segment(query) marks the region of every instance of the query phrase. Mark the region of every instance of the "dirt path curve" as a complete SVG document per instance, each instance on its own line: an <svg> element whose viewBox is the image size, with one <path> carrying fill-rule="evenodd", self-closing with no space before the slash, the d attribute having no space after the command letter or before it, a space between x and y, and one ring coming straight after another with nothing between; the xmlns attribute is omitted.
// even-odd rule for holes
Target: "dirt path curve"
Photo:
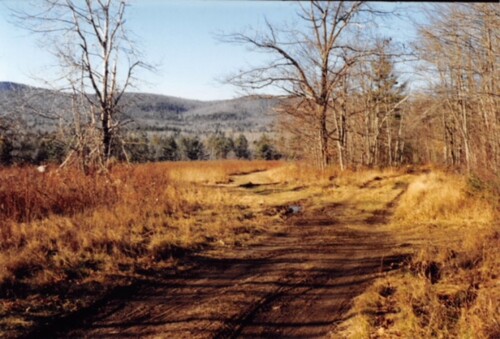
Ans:
<svg viewBox="0 0 500 339"><path fill-rule="evenodd" d="M251 246L222 251L215 250L192 256L188 259L194 268L180 273L167 273L147 282L137 284L112 297L74 324L62 324L56 333L47 333L51 337L80 337L97 338L101 337L208 338L310 338L327 336L335 324L342 320L355 297L379 274L396 266L402 259L401 253L388 235L376 229L376 224L384 221L395 201L388 201L388 210L357 218L348 205L340 204L325 205L321 211L306 211L291 217L265 240Z"/></svg>

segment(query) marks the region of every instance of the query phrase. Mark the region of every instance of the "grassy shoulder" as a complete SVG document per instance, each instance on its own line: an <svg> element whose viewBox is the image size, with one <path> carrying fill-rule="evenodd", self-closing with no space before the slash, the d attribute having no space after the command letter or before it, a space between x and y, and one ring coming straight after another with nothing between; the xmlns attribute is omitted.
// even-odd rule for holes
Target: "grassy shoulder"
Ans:
<svg viewBox="0 0 500 339"><path fill-rule="evenodd" d="M109 173L87 176L70 169L57 170L53 168L41 174L31 167L0 169L0 336L16 337L55 317L70 313L89 305L115 287L125 285L154 271L175 268L179 257L206 246L226 247L249 240L266 225L272 217L257 213L226 190L210 184L230 181L230 175L266 170L281 164L269 162L224 161L199 163L163 163L128 166L116 165Z"/></svg>
<svg viewBox="0 0 500 339"><path fill-rule="evenodd" d="M363 294L356 299L347 320L338 326L332 337L351 338L392 338L396 337L427 338L492 338L500 336L500 288L498 284L500 261L498 254L500 248L498 198L488 190L478 186L462 177L436 171L415 177L401 198L390 223L385 227L401 242L415 248L412 258L403 270L389 273L377 281Z"/></svg>

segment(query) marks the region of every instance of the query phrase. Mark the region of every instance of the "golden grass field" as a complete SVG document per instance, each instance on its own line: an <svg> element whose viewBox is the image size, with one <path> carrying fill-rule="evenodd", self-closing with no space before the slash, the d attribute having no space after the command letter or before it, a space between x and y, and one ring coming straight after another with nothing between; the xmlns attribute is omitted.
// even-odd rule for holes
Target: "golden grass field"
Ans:
<svg viewBox="0 0 500 339"><path fill-rule="evenodd" d="M36 319L47 319L74 311L88 304L116 285L127 284L145 272L175 266L182 254L208 246L226 247L250 240L278 219L264 212L266 207L299 200L307 196L317 202L326 201L333 186L337 191L336 199L352 200L366 210L382 208L375 204L371 206L350 193L352 187L358 187L381 176L400 175L408 186L398 203L389 223L383 226L402 242L414 249L412 260L403 269L389 273L356 299L348 320L340 324L335 336L352 338L433 337L488 338L500 334L499 235L498 197L488 189L471 184L466 178L436 170L407 175L404 169L379 171L371 170L341 173L335 167L322 172L301 164L278 162L221 161L217 162L186 162L133 165L117 164L107 173L86 176L73 169L50 168L43 174L30 167L0 169L0 334L18 335L37 324ZM282 182L283 191L267 197L232 195L226 186L245 183L244 174L258 171L262 182Z"/></svg>
<svg viewBox="0 0 500 339"><path fill-rule="evenodd" d="M339 326L341 330L333 337L365 338L500 338L500 257L498 253L500 245L499 199L494 190L479 189L462 177L437 171L419 175L412 180L400 201L390 222L386 227L401 243L410 244L415 248L411 259L403 270L389 273L374 284L363 294L356 299L348 320Z"/></svg>

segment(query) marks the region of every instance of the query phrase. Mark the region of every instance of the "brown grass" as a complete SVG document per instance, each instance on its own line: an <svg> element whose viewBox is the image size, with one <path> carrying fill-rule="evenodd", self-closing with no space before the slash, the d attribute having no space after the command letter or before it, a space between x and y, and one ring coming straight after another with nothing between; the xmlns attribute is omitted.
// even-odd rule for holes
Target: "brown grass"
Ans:
<svg viewBox="0 0 500 339"><path fill-rule="evenodd" d="M395 214L394 224L398 226L413 224L427 224L430 222L461 225L465 223L473 223L476 227L489 226L493 219L495 211L492 203L473 196L467 192L468 185L465 179L451 174L445 174L442 172L432 172L432 173L420 175L410 185Z"/></svg>
<svg viewBox="0 0 500 339"><path fill-rule="evenodd" d="M318 185L328 185L334 182L339 186L361 186L371 181L376 178L390 177L402 173L401 169L390 168L381 170L370 169L348 170L341 171L339 167L334 165L329 166L323 171L319 170L318 168L303 162L297 162L293 163L288 163L284 166L279 166L274 169L270 173L275 180L280 182L289 183L311 184Z"/></svg>
<svg viewBox="0 0 500 339"><path fill-rule="evenodd" d="M338 176L340 172L338 168L334 166L328 167L324 172L315 167L303 162L298 162L296 163L288 163L284 166L275 168L270 174L276 182L291 183L310 184L312 183L319 184L331 181Z"/></svg>
<svg viewBox="0 0 500 339"><path fill-rule="evenodd" d="M441 172L434 172L417 176L402 197L393 217L391 224L387 227L401 243L412 243L417 250L403 272L391 273L380 279L356 300L349 320L340 325L334 337L365 338L391 338L396 337L429 338L495 338L500 336L500 288L498 284L500 261L497 251L500 246L499 214L494 200L484 199L492 195L472 190L465 178Z"/></svg>
<svg viewBox="0 0 500 339"><path fill-rule="evenodd" d="M0 220L4 221L28 222L55 214L62 214L66 215L78 213L99 205L109 206L117 201L117 193L114 185L101 184L106 180L101 176L85 176L73 170L56 171L52 168L46 173L40 173L31 167L20 167L18 168L8 168L0 170Z"/></svg>
<svg viewBox="0 0 500 339"><path fill-rule="evenodd" d="M240 174L252 173L257 171L261 171L282 166L282 162L275 161L271 162L263 161L246 161L227 160L223 161L211 161L199 162L194 167L192 162L177 162L169 164L169 171L168 175L170 179L179 182L184 182L210 184L220 184L229 183L231 175Z"/></svg>
<svg viewBox="0 0 500 339"><path fill-rule="evenodd" d="M270 206L295 203L307 199L312 208L329 202L352 205L353 213L370 215L374 211L386 208L387 194L391 200L406 188L387 229L400 243L409 243L417 249L404 271L387 274L356 300L349 320L340 325L336 336L353 338L434 337L486 338L499 336L500 292L498 284L500 261L495 249L500 249L498 196L480 183L442 172L434 171L417 175L406 175L404 170L366 170L341 172L333 166L323 173L302 163L224 161L218 162L161 163L129 166L117 164L108 173L86 176L73 169L58 170L51 168L45 173L39 173L32 167L0 169L0 334L20 335L39 321L82 308L114 285L126 283L149 272L175 266L178 257L207 245L223 247L247 240L271 222L273 217L262 213ZM253 187L246 196L233 189L256 176L270 184ZM269 171L239 178L245 181L232 183L231 175L263 171ZM355 196L358 188L366 189L366 194ZM230 184L222 188L215 183Z"/></svg>
<svg viewBox="0 0 500 339"><path fill-rule="evenodd" d="M73 169L50 169L45 173L39 173L32 167L0 169L0 332L10 330L18 334L31 326L35 317L48 317L75 310L85 304L89 286L95 290L102 291L130 280L145 270L174 265L176 257L205 245L226 246L249 237L263 225L265 216L257 216L227 192L217 187L209 187L195 183L227 182L231 174L244 173L276 167L279 163L229 161L225 162L172 163L150 164L133 166L117 165L107 174L87 176Z"/></svg>

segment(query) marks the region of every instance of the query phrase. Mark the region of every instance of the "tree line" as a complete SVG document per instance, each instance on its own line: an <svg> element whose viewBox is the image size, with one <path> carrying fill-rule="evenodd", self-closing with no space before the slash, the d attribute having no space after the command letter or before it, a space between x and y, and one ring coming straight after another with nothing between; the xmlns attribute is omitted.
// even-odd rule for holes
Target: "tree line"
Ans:
<svg viewBox="0 0 500 339"><path fill-rule="evenodd" d="M281 149L295 158L305 159L322 168L334 163L341 168L398 166L407 163L437 163L470 173L498 176L500 161L499 53L500 9L495 3L466 3L428 4L420 9L425 12L426 21L416 25L417 37L404 45L397 43L376 28L388 17L395 17L396 12L366 1L313 1L293 3L298 9L295 25L283 25L268 22L260 29L220 36L225 42L247 46L268 56L263 64L250 66L228 77L227 82L241 88L257 91L277 89L282 103L277 107L284 141ZM92 1L44 0L45 10L17 15L28 28L46 38L59 60L59 65L73 98L72 115L67 161L72 157L84 167L97 164L105 165L111 158L141 158L162 158L167 142L158 140L141 141L141 137L123 134L122 95L133 82L136 69L148 66L141 61L124 28L127 2L123 0ZM238 157L246 158L235 150L235 141L216 136L203 141L189 137L174 139L181 159ZM403 79L399 65L405 65L414 76ZM8 150L10 146L4 137L2 147ZM410 90L418 76L419 84ZM269 157L276 157L271 148Z"/></svg>
<svg viewBox="0 0 500 339"><path fill-rule="evenodd" d="M227 136L223 133L214 133L203 139L197 136L183 135L179 134L175 135L155 134L151 136L144 132L129 132L119 139L119 143L111 144L111 158L120 161L127 161L136 163L166 161L218 160L223 159L238 159L249 160L253 159L266 160L278 160L284 156L279 150L278 141L264 134L251 144L243 133L236 137ZM12 165L33 164L37 165L50 163L59 164L63 163L69 151L68 148L69 142L60 138L60 133L42 133L30 134L24 134L12 135L8 138L0 136L0 165L7 166Z"/></svg>
<svg viewBox="0 0 500 339"><path fill-rule="evenodd" d="M251 89L277 88L284 92L285 103L280 107L283 131L294 136L304 156L322 168L334 162L342 169L360 166L378 167L397 166L406 163L437 163L470 173L483 174L497 178L500 161L499 51L500 9L496 4L475 4L469 3L429 4L423 8L427 21L416 25L418 38L409 42L410 47L395 43L390 37L371 34L368 26L396 13L375 8L371 2L358 1L348 2L311 1L307 4L300 3L298 18L301 28L268 24L265 29L244 34L237 33L224 38L229 42L245 45L273 56L267 63L250 67L231 76L228 81L238 86ZM402 81L398 64L410 65L411 60L413 77ZM408 84L420 76L418 87L410 92Z"/></svg>

